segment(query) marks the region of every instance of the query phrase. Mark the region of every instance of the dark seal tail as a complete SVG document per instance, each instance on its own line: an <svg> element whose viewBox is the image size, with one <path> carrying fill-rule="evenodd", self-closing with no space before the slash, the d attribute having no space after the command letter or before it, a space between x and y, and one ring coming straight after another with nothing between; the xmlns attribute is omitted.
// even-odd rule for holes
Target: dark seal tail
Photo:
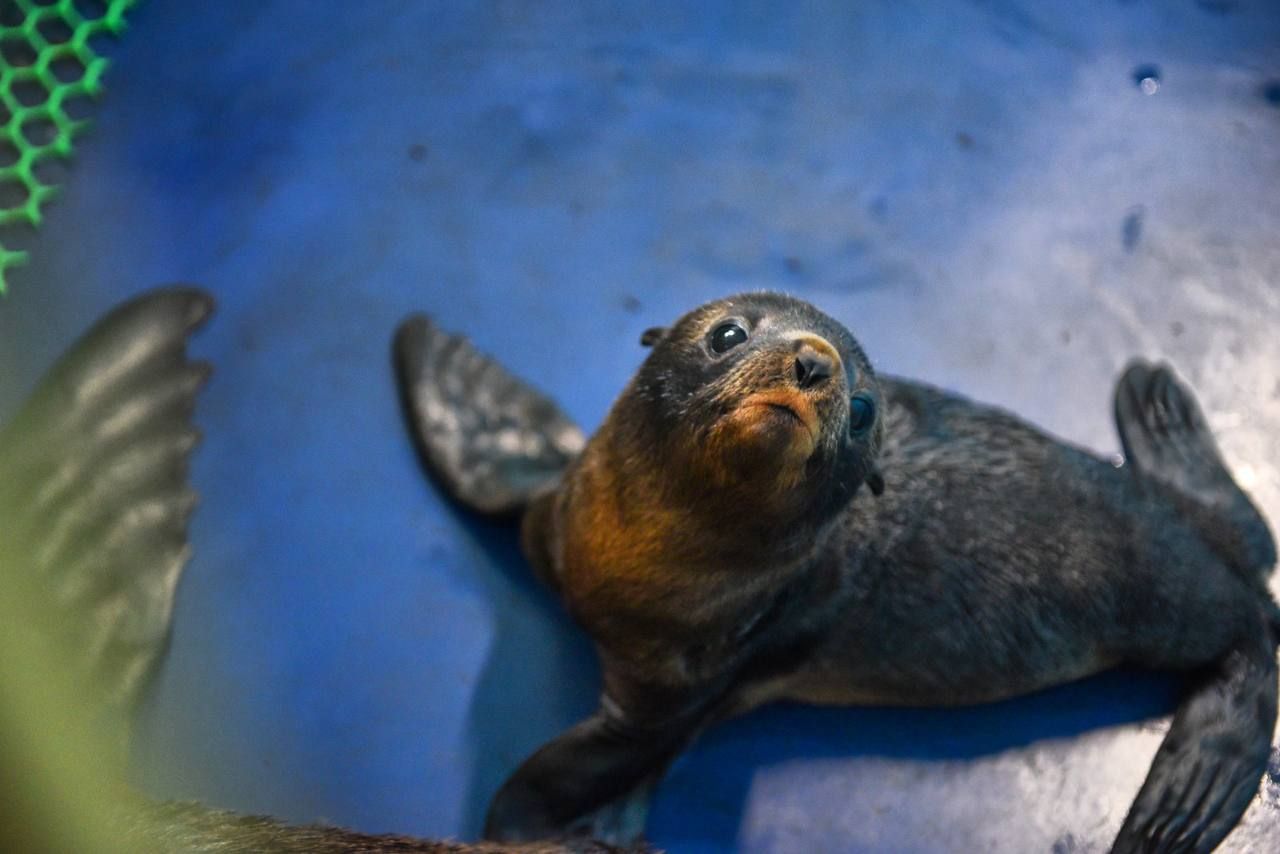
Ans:
<svg viewBox="0 0 1280 854"><path fill-rule="evenodd" d="M133 701L167 645L176 583L189 554L185 528L196 498L186 479L188 456L200 437L191 420L196 394L210 372L209 364L186 359L186 339L212 313L213 299L196 289L176 287L149 292L113 310L80 338L46 375L19 413L0 433L0 563L7 567L8 596L24 596L43 615L40 629L61 652L73 656L83 700L125 710Z"/></svg>
<svg viewBox="0 0 1280 854"><path fill-rule="evenodd" d="M1277 711L1277 667L1275 654L1278 635L1273 612L1266 614L1266 627L1238 645L1200 677L1191 694L1178 710L1141 789L1112 848L1113 854L1212 851L1239 821L1257 791L1259 780L1266 769Z"/></svg>
<svg viewBox="0 0 1280 854"><path fill-rule="evenodd" d="M1126 459L1138 475L1161 483L1170 489L1181 510L1198 528L1210 546L1247 578L1260 580L1276 563L1276 547L1268 526L1246 494L1239 488L1226 467L1193 393L1164 365L1152 366L1137 360L1125 370L1115 390L1114 413Z"/></svg>
<svg viewBox="0 0 1280 854"><path fill-rule="evenodd" d="M583 433L550 399L506 371L500 364L476 350L465 338L445 333L424 315L414 315L401 322L393 343L394 363L402 401L411 432L425 466L457 501L475 511L491 515L509 515L522 511L539 492L554 483L586 444Z"/></svg>

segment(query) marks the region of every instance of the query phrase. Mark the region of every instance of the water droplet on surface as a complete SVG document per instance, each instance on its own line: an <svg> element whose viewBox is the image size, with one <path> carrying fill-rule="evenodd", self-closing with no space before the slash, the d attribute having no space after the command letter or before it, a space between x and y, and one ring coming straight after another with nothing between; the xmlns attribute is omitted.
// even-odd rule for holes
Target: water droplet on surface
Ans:
<svg viewBox="0 0 1280 854"><path fill-rule="evenodd" d="M1118 468L1123 467L1125 460L1122 454L1118 453L1113 453L1109 460L1113 467Z"/></svg>
<svg viewBox="0 0 1280 854"><path fill-rule="evenodd" d="M1161 76L1159 67L1153 64L1140 64L1132 71L1132 78L1141 91L1147 95L1153 95L1159 90L1161 83Z"/></svg>

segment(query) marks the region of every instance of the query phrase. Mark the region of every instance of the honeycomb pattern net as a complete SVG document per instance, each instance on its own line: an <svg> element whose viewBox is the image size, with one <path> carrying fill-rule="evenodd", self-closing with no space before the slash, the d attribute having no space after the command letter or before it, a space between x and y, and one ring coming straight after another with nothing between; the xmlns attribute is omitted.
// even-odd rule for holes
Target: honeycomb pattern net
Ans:
<svg viewBox="0 0 1280 854"><path fill-rule="evenodd" d="M80 104L101 94L101 78L108 61L94 53L88 40L103 34L118 35L125 29L125 14L138 0L0 0L0 230L23 224L33 228L42 221L42 206L56 194L57 187L40 175L39 165L54 158L70 159L73 139L89 124L86 119L72 116L82 112ZM0 242L0 294L5 293L7 271L26 262L26 252L9 249Z"/></svg>

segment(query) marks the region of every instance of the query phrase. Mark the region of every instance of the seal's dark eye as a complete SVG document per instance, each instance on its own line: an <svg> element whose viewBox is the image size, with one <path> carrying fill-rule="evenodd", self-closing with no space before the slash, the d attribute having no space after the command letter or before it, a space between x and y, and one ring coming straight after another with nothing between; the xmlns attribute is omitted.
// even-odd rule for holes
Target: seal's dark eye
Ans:
<svg viewBox="0 0 1280 854"><path fill-rule="evenodd" d="M850 431L859 435L871 426L875 418L875 404L869 397L860 394L852 397L850 405L851 409Z"/></svg>
<svg viewBox="0 0 1280 854"><path fill-rule="evenodd" d="M717 353L723 353L734 347L744 343L748 337L747 333L737 322L729 321L718 326L711 335L711 348Z"/></svg>

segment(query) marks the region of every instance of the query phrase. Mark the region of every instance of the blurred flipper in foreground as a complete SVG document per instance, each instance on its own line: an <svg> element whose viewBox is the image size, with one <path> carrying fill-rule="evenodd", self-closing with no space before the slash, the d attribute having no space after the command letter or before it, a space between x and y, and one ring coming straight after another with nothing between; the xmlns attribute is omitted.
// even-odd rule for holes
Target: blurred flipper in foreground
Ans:
<svg viewBox="0 0 1280 854"><path fill-rule="evenodd" d="M130 714L168 645L176 586L190 554L186 527L196 499L187 477L188 459L200 436L192 421L196 395L211 371L208 364L187 358L187 338L212 314L213 299L196 288L172 287L148 292L116 308L79 339L47 373L20 411L0 431L0 776L0 851L306 852L538 852L618 850L588 840L509 846L437 842L396 836L373 836L325 826L292 826L264 817L243 816L186 803L150 803L125 785L125 744Z"/></svg>

